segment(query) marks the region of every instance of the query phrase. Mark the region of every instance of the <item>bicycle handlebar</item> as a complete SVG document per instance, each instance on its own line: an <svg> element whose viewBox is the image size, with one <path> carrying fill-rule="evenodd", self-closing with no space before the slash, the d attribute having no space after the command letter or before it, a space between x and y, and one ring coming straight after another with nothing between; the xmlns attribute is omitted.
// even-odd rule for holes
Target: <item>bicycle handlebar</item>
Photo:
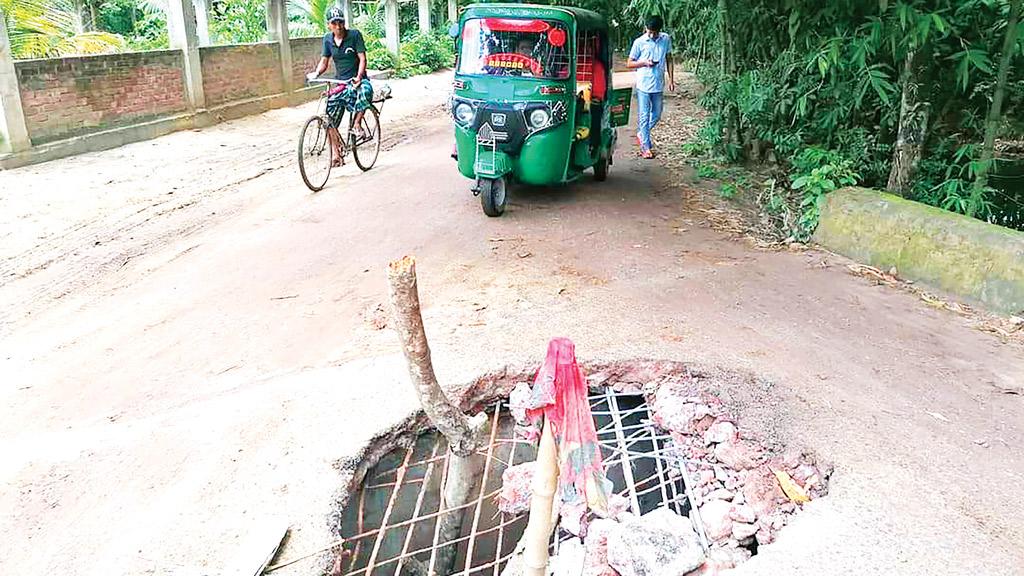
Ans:
<svg viewBox="0 0 1024 576"><path fill-rule="evenodd" d="M346 80L341 80L330 78L321 78L317 77L319 78L309 79L307 77L307 82L312 83L317 83L340 84L347 84L352 82L352 79Z"/></svg>

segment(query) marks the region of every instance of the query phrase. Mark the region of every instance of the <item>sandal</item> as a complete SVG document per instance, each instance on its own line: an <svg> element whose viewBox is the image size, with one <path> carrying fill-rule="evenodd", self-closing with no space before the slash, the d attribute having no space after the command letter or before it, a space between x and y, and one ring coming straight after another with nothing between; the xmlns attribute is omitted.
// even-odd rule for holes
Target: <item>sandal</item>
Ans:
<svg viewBox="0 0 1024 576"><path fill-rule="evenodd" d="M650 150L642 150L640 154L641 158L648 159L652 159L655 157L653 152Z"/></svg>

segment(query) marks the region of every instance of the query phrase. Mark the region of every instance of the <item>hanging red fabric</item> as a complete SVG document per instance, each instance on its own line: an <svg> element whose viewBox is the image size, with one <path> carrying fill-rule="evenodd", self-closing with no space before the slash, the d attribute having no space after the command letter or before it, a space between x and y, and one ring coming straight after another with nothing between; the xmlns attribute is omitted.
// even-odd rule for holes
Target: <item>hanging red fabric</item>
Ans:
<svg viewBox="0 0 1024 576"><path fill-rule="evenodd" d="M536 428L543 416L551 426L557 444L560 471L558 492L562 505L563 525L576 532L582 532L583 517L588 507L599 515L607 514L610 483L605 477L595 424L590 409L588 388L585 377L577 362L573 342L566 338L556 338L550 341L544 363L537 373L532 388L518 387L510 399L512 409Z"/></svg>

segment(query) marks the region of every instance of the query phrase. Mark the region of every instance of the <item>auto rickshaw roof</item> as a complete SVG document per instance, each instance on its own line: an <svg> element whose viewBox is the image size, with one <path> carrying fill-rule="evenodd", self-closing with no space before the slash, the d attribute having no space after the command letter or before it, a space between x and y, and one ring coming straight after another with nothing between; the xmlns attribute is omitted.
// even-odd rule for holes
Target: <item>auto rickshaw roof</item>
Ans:
<svg viewBox="0 0 1024 576"><path fill-rule="evenodd" d="M544 18L555 19L569 22L574 21L578 30L585 30L607 32L608 28L606 19L599 13L581 8L517 3L479 3L470 5L465 9L464 16L468 18L498 16L504 16L522 18Z"/></svg>

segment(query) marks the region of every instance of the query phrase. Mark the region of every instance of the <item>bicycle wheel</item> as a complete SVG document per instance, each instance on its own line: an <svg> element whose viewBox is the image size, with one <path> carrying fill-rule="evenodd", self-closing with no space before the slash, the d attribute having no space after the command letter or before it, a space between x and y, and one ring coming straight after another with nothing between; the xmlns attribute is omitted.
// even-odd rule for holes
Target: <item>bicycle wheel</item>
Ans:
<svg viewBox="0 0 1024 576"><path fill-rule="evenodd" d="M298 145L298 163L301 176L307 187L314 192L321 190L326 185L332 166L332 150L328 136L328 124L322 116L314 116L307 120L303 127Z"/></svg>
<svg viewBox="0 0 1024 576"><path fill-rule="evenodd" d="M352 146L353 156L358 167L364 171L370 170L376 162L381 146L381 133L379 121L379 112L372 104L365 112L360 123L361 130L356 130L356 134L352 139Z"/></svg>

